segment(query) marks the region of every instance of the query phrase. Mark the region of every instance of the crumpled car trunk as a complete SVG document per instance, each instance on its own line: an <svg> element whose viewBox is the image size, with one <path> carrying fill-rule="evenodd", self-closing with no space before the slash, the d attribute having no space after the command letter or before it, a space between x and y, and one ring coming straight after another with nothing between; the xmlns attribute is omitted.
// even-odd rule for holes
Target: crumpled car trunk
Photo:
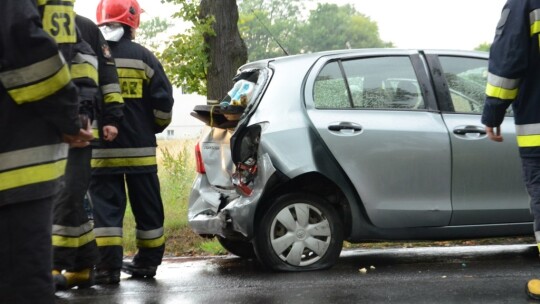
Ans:
<svg viewBox="0 0 540 304"><path fill-rule="evenodd" d="M200 150L200 156L206 172L198 175L192 188L188 216L189 223L193 231L201 235L220 235L226 237L231 234L239 233L245 237L250 237L249 233L252 223L236 220L238 214L242 214L241 219L253 219L245 213L255 213L255 206L263 192L265 184L275 171L269 156L260 150L261 127L257 125L249 126L249 113L256 108L256 97L260 94L267 77L257 77L261 74L257 71L249 71L238 75L236 83L227 96L217 105L196 106L192 115L207 124L199 140Z"/></svg>

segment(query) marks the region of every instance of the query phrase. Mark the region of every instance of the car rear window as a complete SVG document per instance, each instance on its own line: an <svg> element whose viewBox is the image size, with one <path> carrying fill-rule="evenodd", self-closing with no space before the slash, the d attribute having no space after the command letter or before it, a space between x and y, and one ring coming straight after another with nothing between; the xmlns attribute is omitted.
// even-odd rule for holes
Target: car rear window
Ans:
<svg viewBox="0 0 540 304"><path fill-rule="evenodd" d="M411 61L408 56L397 56L395 57L373 57L342 61L333 61L324 66L315 81L313 94L316 108L323 109L424 109L425 105Z"/></svg>

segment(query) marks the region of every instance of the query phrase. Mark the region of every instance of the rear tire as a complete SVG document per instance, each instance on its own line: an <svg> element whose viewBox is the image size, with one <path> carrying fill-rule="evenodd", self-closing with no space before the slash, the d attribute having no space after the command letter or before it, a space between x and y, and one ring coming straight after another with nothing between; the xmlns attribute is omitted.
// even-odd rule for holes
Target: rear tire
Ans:
<svg viewBox="0 0 540 304"><path fill-rule="evenodd" d="M244 258L256 258L255 252L253 246L250 242L245 241L233 240L224 238L220 236L215 236L221 245L223 247L230 253L239 257Z"/></svg>
<svg viewBox="0 0 540 304"><path fill-rule="evenodd" d="M259 225L256 229L254 244L256 254L260 261L268 268L278 271L306 271L326 269L331 267L337 262L343 245L343 230L341 221L336 210L323 198L307 193L293 193L278 197L272 203L269 209L265 211Z"/></svg>

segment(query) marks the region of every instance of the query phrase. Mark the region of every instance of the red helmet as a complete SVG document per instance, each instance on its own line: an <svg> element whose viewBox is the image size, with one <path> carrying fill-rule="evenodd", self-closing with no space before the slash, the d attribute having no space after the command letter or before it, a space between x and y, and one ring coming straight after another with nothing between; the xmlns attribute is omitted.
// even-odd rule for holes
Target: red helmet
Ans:
<svg viewBox="0 0 540 304"><path fill-rule="evenodd" d="M96 17L98 25L102 25L107 23L116 22L124 24L129 26L132 28L137 29L139 26L141 10L139 5L136 0L100 0L100 1L97 7Z"/></svg>

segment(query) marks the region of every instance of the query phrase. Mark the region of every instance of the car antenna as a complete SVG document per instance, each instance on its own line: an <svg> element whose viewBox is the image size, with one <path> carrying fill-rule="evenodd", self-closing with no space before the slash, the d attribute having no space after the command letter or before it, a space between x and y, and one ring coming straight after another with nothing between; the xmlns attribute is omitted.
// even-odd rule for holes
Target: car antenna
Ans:
<svg viewBox="0 0 540 304"><path fill-rule="evenodd" d="M278 45L282 50L287 57L289 55L287 51L285 49L275 37L265 24L260 20L258 16L252 8L249 8L255 17L268 33L270 36Z"/></svg>

